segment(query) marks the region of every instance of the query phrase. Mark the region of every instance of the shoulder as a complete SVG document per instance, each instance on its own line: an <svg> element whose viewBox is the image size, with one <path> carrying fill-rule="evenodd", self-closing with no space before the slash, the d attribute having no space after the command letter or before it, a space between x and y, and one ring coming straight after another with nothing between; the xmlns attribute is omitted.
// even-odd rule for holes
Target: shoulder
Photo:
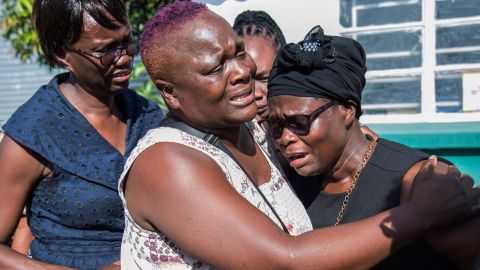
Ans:
<svg viewBox="0 0 480 270"><path fill-rule="evenodd" d="M155 165L155 168L163 168L162 172L181 173L189 170L189 168L195 168L208 167L211 165L218 167L213 159L204 153L189 146L173 142L159 142L144 150L138 157L135 163L132 167L132 170L135 166L139 167Z"/></svg>
<svg viewBox="0 0 480 270"><path fill-rule="evenodd" d="M160 127L149 130L145 136L139 141L127 160L124 173L129 170L133 171L135 167L141 166L148 171L154 168L162 171L162 177L165 173L172 174L183 174L197 170L201 171L208 167L222 172L225 168L225 161L223 152L212 145L197 137L175 128L167 127ZM197 173L196 178L200 177Z"/></svg>
<svg viewBox="0 0 480 270"><path fill-rule="evenodd" d="M136 187L135 189L140 189L147 193L151 191L155 193L168 192L179 189L190 188L194 188L199 185L204 185L218 180L225 181L225 175L216 162L210 157L202 152L185 145L169 142L160 142L149 147L142 152L136 159L130 170L127 183L132 181ZM128 187L133 186L131 182Z"/></svg>
<svg viewBox="0 0 480 270"><path fill-rule="evenodd" d="M424 160L428 158L428 154L418 150L414 149L403 144L380 138L377 143L377 145L374 154L369 162L369 163L382 168L389 171L404 172L408 170L412 165L421 160Z"/></svg>
<svg viewBox="0 0 480 270"><path fill-rule="evenodd" d="M201 154L202 157L209 157L213 161L214 157L218 156L218 149L198 138L175 128L167 127L158 127L149 130L144 137L139 140L135 148L133 149L128 158L124 170L124 174L129 171L131 167L139 162L140 158L144 159L144 157L154 155L154 157L148 158L152 160L146 163L157 162L155 169L166 164L170 164L170 161L175 159L182 158L182 156L176 156L182 153L191 153L192 157ZM185 149L181 151L178 149Z"/></svg>
<svg viewBox="0 0 480 270"><path fill-rule="evenodd" d="M18 108L12 115L3 127L5 132L15 143L31 152L30 155L37 155L43 159L50 161L54 160L59 149L66 144L59 143L62 146L57 147L56 138L63 136L63 130L66 126L66 122L72 121L69 108L65 101L60 94L59 83L67 79L69 75L68 73L62 73L52 78L48 84L43 85L34 93L32 97Z"/></svg>
<svg viewBox="0 0 480 270"><path fill-rule="evenodd" d="M66 112L68 109L62 98L59 94L58 82L68 75L68 73L64 73L56 76L47 84L40 87L29 100L22 104L11 116L2 128L13 139L17 141L22 141L29 140L33 137L40 135L49 125L53 126L61 119L66 117Z"/></svg>
<svg viewBox="0 0 480 270"><path fill-rule="evenodd" d="M378 141L378 145L381 145L381 147L385 148L390 154L395 153L395 154L400 156L415 157L423 157L427 155L428 156L425 152L415 149L403 144L389 140L381 138Z"/></svg>
<svg viewBox="0 0 480 270"><path fill-rule="evenodd" d="M54 79L51 80L50 83L40 86L30 98L16 109L7 122L6 125L8 127L9 123L16 122L23 119L19 124L26 121L23 117L33 118L37 115L45 116L46 112L51 103L58 103L58 100L53 92L55 92L55 83L53 83Z"/></svg>
<svg viewBox="0 0 480 270"><path fill-rule="evenodd" d="M40 86L30 98L18 108L10 118L10 119L14 119L19 116L27 114L38 113L46 113L47 109L57 105L63 101L63 100L60 94L59 83L67 79L70 73L63 73L55 76L46 84Z"/></svg>
<svg viewBox="0 0 480 270"><path fill-rule="evenodd" d="M401 198L401 203L406 201L409 197L412 186L414 182L415 178L420 170L427 160L424 159L417 162L410 167L403 177L402 181ZM448 171L448 167L451 163L446 160L440 159L439 159L437 163L437 167L439 171L447 173L446 172Z"/></svg>
<svg viewBox="0 0 480 270"><path fill-rule="evenodd" d="M408 199L413 182L416 175L425 161L427 160L429 155L419 150L407 146L403 144L380 138L379 140L374 154L369 162L391 173L395 171L398 175L398 179L400 184L400 203L404 202Z"/></svg>

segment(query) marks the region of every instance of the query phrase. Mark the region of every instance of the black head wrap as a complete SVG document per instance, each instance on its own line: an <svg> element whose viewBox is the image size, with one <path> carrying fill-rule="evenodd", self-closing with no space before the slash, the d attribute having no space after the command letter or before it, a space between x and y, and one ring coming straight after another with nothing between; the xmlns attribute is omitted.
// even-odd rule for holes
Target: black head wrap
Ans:
<svg viewBox="0 0 480 270"><path fill-rule="evenodd" d="M320 26L315 26L306 36L304 40L296 44L291 43L281 48L273 65L268 84L268 98L278 95L287 95L305 97L318 97L341 101L354 100L357 104L357 118L362 114L361 107L361 93L365 85L366 61L365 53L361 45L352 39L336 36L326 36Z"/></svg>

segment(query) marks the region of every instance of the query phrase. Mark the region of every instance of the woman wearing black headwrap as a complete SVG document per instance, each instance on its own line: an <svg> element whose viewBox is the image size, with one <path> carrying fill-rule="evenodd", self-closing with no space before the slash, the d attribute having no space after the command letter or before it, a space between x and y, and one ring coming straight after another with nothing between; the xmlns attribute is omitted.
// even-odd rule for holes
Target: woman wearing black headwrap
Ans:
<svg viewBox="0 0 480 270"><path fill-rule="evenodd" d="M357 221L394 207L408 200L410 189L421 166L429 155L397 143L383 139L376 140L362 134L358 120L361 115L361 93L365 85L366 59L364 50L359 43L351 39L334 36L326 36L318 25L310 31L304 40L297 44L289 44L280 50L271 72L268 93L270 113L270 134L290 164L299 174L307 176L318 176L316 197L306 205L314 228L319 228ZM476 218L444 232L433 232L407 246L375 267L377 269L457 269L455 265L439 253L444 254L462 268L471 269L479 249L480 237L480 219ZM452 168L442 161L438 161L438 166L446 171ZM472 178L464 181L466 186L473 185Z"/></svg>

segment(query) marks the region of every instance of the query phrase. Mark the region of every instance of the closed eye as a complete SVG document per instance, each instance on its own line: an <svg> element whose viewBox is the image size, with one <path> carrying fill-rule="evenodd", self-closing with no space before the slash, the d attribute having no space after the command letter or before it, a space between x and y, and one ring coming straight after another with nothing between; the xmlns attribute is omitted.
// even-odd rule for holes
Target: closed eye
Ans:
<svg viewBox="0 0 480 270"><path fill-rule="evenodd" d="M212 70L207 74L209 74L214 75L220 73L222 71L223 71L225 64L226 63L223 63L217 66Z"/></svg>
<svg viewBox="0 0 480 270"><path fill-rule="evenodd" d="M236 54L236 58L239 59L243 59L245 58L247 53L245 52L247 51L242 50L240 51Z"/></svg>
<svg viewBox="0 0 480 270"><path fill-rule="evenodd" d="M261 76L255 77L255 80L259 82L266 83L268 83L269 76L268 75L265 75Z"/></svg>

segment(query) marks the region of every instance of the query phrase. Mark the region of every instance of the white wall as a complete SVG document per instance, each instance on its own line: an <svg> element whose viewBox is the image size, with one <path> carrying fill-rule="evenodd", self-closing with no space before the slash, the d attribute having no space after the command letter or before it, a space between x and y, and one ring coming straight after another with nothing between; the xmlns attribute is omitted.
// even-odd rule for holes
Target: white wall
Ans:
<svg viewBox="0 0 480 270"><path fill-rule="evenodd" d="M209 8L225 18L231 24L233 24L235 17L240 13L246 10L263 10L270 14L274 20L278 23L286 38L287 42L295 42L300 41L311 28L316 25L321 25L324 29L326 34L334 35L338 35L342 29L339 23L339 0L244 0L196 0L194 1L206 3Z"/></svg>

